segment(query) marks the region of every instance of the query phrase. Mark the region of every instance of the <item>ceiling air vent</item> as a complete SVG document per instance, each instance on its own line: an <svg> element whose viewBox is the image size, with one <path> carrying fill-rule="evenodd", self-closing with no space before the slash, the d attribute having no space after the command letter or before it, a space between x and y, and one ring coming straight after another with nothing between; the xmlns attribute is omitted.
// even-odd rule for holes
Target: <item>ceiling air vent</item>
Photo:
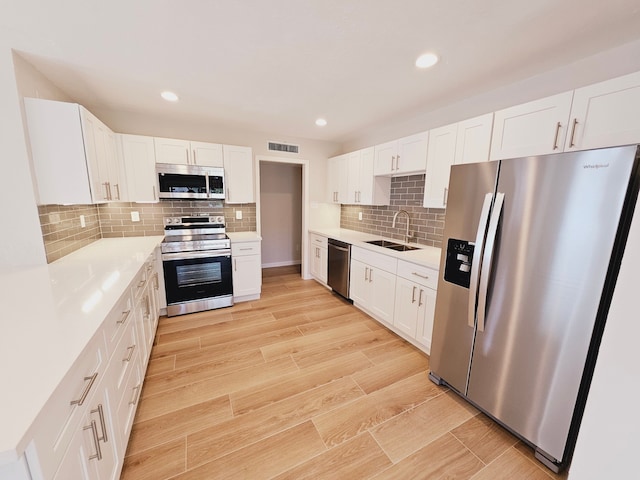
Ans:
<svg viewBox="0 0 640 480"><path fill-rule="evenodd" d="M272 142L268 142L268 148L270 151L274 151L292 153L299 153L299 145L287 144Z"/></svg>

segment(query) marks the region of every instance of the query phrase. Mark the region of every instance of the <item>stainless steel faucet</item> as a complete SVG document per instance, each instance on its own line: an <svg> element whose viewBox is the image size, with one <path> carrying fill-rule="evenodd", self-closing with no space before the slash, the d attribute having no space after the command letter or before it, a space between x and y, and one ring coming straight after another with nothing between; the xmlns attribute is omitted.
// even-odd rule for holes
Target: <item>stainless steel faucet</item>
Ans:
<svg viewBox="0 0 640 480"><path fill-rule="evenodd" d="M410 225L410 217L409 213L405 210L400 210L394 214L392 225L392 228L395 228L396 224L396 220L399 215L403 213L406 215L407 219L405 237L405 243L409 243L409 239L412 236L409 231Z"/></svg>

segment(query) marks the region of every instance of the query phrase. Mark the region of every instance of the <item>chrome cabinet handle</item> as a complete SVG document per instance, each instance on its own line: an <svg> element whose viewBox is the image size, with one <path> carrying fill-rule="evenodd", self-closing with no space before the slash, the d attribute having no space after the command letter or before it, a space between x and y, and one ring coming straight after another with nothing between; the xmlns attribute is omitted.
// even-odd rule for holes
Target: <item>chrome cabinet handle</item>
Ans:
<svg viewBox="0 0 640 480"><path fill-rule="evenodd" d="M423 275L417 272L412 272L412 276L413 275L417 276L426 280L430 278L429 277L425 275Z"/></svg>
<svg viewBox="0 0 640 480"><path fill-rule="evenodd" d="M575 139L576 125L577 127L578 122L577 118L574 118L572 128L572 132L571 134L569 148L574 147L575 145L574 141Z"/></svg>
<svg viewBox="0 0 640 480"><path fill-rule="evenodd" d="M411 302L412 304L415 303L415 294L417 287L415 286L413 286L412 295L412 302Z"/></svg>
<svg viewBox="0 0 640 480"><path fill-rule="evenodd" d="M191 164L192 163L190 157L189 153L189 149L187 148L185 148L186 157L187 161L187 164Z"/></svg>
<svg viewBox="0 0 640 480"><path fill-rule="evenodd" d="M372 282L373 274L373 269L371 268L369 272L369 280L370 284Z"/></svg>
<svg viewBox="0 0 640 480"><path fill-rule="evenodd" d="M109 200L108 182L103 182L102 184L105 188L105 193L104 198L105 200Z"/></svg>
<svg viewBox="0 0 640 480"><path fill-rule="evenodd" d="M145 296L145 307L146 309L145 314L144 316L146 321L149 318L151 313L149 295Z"/></svg>
<svg viewBox="0 0 640 480"><path fill-rule="evenodd" d="M106 426L102 404L98 404L98 405L97 409L93 409L90 413L98 413L99 415L100 422L102 431L102 437L97 437L98 440L106 443L108 442Z"/></svg>
<svg viewBox="0 0 640 480"><path fill-rule="evenodd" d="M237 259L234 259L234 271L237 271Z"/></svg>
<svg viewBox="0 0 640 480"><path fill-rule="evenodd" d="M136 346L135 344L133 345L128 347L127 350L129 352L127 357L123 358L122 362L129 362L131 359L134 351L135 351Z"/></svg>
<svg viewBox="0 0 640 480"><path fill-rule="evenodd" d="M82 405L86 398L96 379L98 375L98 371L92 375L88 377L84 377L84 381L88 381L79 399L70 401L70 405Z"/></svg>
<svg viewBox="0 0 640 480"><path fill-rule="evenodd" d="M557 122L554 140L553 146L553 150L555 150L559 148L558 145L559 131L560 133L561 123L559 122Z"/></svg>
<svg viewBox="0 0 640 480"><path fill-rule="evenodd" d="M368 272L369 268L367 267L365 267L365 272L364 277L365 281L368 281Z"/></svg>
<svg viewBox="0 0 640 480"><path fill-rule="evenodd" d="M95 447L96 449L96 454L89 456L89 460L95 459L102 460L102 454L97 433L97 428L95 420L91 420L90 425L83 427L83 430L91 429Z"/></svg>
<svg viewBox="0 0 640 480"><path fill-rule="evenodd" d="M196 165L197 165L196 151L194 148L193 153L193 164Z"/></svg>
<svg viewBox="0 0 640 480"><path fill-rule="evenodd" d="M395 170L394 166L394 162L396 158L394 155L392 155L391 160L391 169L392 171Z"/></svg>
<svg viewBox="0 0 640 480"><path fill-rule="evenodd" d="M424 292L424 290L422 289L420 289L419 294L418 306L422 306L423 302L422 301L422 296Z"/></svg>
<svg viewBox="0 0 640 480"><path fill-rule="evenodd" d="M448 197L448 187L445 187L443 193L443 206L445 206L446 208Z"/></svg>
<svg viewBox="0 0 640 480"><path fill-rule="evenodd" d="M126 310L128 311L123 312L121 317L116 323L120 325L125 323L131 310Z"/></svg>
<svg viewBox="0 0 640 480"><path fill-rule="evenodd" d="M115 186L117 193L117 200L120 200L121 199L120 194L119 184L115 184L114 186Z"/></svg>
<svg viewBox="0 0 640 480"><path fill-rule="evenodd" d="M396 157L396 170L399 170L399 161L400 157L399 153Z"/></svg>
<svg viewBox="0 0 640 480"><path fill-rule="evenodd" d="M154 275L154 289L158 290L159 288L159 275L157 271Z"/></svg>
<svg viewBox="0 0 640 480"><path fill-rule="evenodd" d="M138 392L140 389L140 385L138 385L132 389L133 394L134 393L131 401L129 401L129 405L135 405L137 404L138 396Z"/></svg>
<svg viewBox="0 0 640 480"><path fill-rule="evenodd" d="M143 287L146 282L146 280L142 280L138 283L137 288L139 288Z"/></svg>

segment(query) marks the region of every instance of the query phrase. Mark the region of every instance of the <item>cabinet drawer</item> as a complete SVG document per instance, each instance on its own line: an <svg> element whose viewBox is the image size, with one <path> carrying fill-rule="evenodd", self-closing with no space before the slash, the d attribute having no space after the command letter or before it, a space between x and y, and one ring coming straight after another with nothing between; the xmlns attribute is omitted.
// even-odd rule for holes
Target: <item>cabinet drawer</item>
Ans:
<svg viewBox="0 0 640 480"><path fill-rule="evenodd" d="M396 274L398 260L394 257L362 248L353 246L351 252L351 258L357 260L358 260L371 266L391 273Z"/></svg>
<svg viewBox="0 0 640 480"><path fill-rule="evenodd" d="M97 335L88 345L56 389L34 422L37 426L33 433L32 440L27 449L27 459L36 477L39 471L44 478L52 478L57 469L94 394L101 386L102 378L105 372L106 365L104 340L102 335Z"/></svg>
<svg viewBox="0 0 640 480"><path fill-rule="evenodd" d="M237 243L232 243L231 246L232 256L236 256L257 255L261 253L260 242L241 242Z"/></svg>
<svg viewBox="0 0 640 480"><path fill-rule="evenodd" d="M310 244L313 246L328 248L328 238L317 234L311 233L310 236Z"/></svg>
<svg viewBox="0 0 640 480"><path fill-rule="evenodd" d="M103 324L103 328L106 344L106 358L109 358L113 353L116 345L122 336L123 333L128 324L132 323L133 312L132 305L132 299L128 290L109 314Z"/></svg>
<svg viewBox="0 0 640 480"><path fill-rule="evenodd" d="M117 399L119 397L125 377L127 376L133 365L137 364L140 358L140 346L137 339L135 325L133 320L134 316L132 314L132 320L128 322L125 330L116 348L113 356L109 365L109 371L108 375L112 378L112 385L115 389Z"/></svg>
<svg viewBox="0 0 640 480"><path fill-rule="evenodd" d="M155 266L155 258L152 253L147 259L142 267L134 279L131 285L131 290L134 297L138 298L142 293L146 284L153 274Z"/></svg>
<svg viewBox="0 0 640 480"><path fill-rule="evenodd" d="M397 275L432 289L437 289L438 277L438 270L413 263L399 260L398 263Z"/></svg>

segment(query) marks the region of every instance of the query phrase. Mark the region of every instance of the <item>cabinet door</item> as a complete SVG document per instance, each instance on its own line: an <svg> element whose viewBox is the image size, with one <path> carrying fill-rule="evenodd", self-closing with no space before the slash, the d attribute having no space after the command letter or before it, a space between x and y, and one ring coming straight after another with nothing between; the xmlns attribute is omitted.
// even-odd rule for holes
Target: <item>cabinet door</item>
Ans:
<svg viewBox="0 0 640 480"><path fill-rule="evenodd" d="M347 176L346 174L347 183L347 191L345 199L345 203L352 204L360 203L359 194L360 196L360 185L361 181L360 176L361 155L360 151L350 153L346 156Z"/></svg>
<svg viewBox="0 0 640 480"><path fill-rule="evenodd" d="M80 107L80 115L81 117L87 167L92 194L93 203L102 203L110 200L108 175L106 135L105 129L101 127L99 120L84 108Z"/></svg>
<svg viewBox="0 0 640 480"><path fill-rule="evenodd" d="M418 297L420 286L402 277L398 277L396 287L395 309L393 323L396 328L407 335L412 339L416 337L418 316Z"/></svg>
<svg viewBox="0 0 640 480"><path fill-rule="evenodd" d="M395 291L396 275L379 269L370 269L369 274L371 286L370 299L369 307L372 313L381 320L391 325L393 321L395 301Z"/></svg>
<svg viewBox="0 0 640 480"><path fill-rule="evenodd" d="M454 163L459 164L483 162L489 160L493 122L493 113L484 115L463 121L458 124Z"/></svg>
<svg viewBox="0 0 640 480"><path fill-rule="evenodd" d="M91 188L89 183L83 134L78 104L30 98L24 98L24 106L38 195L38 204L92 204Z"/></svg>
<svg viewBox="0 0 640 480"><path fill-rule="evenodd" d="M328 158L327 165L327 196L329 203L339 203L338 197L339 183L339 159L342 157L340 156Z"/></svg>
<svg viewBox="0 0 640 480"><path fill-rule="evenodd" d="M190 144L193 164L197 165L206 166L223 167L223 148L221 144L217 144L191 141Z"/></svg>
<svg viewBox="0 0 640 480"><path fill-rule="evenodd" d="M318 274L318 278L322 283L326 284L328 279L328 248L319 247L319 255Z"/></svg>
<svg viewBox="0 0 640 480"><path fill-rule="evenodd" d="M391 177L374 176L374 166L375 154L373 146L360 151L360 172L359 170L360 181L358 197L359 203L365 205L390 205Z"/></svg>
<svg viewBox="0 0 640 480"><path fill-rule="evenodd" d="M186 140L174 139L155 137L154 140L156 160L156 163L183 164L191 164L190 142Z"/></svg>
<svg viewBox="0 0 640 480"><path fill-rule="evenodd" d="M398 146L398 141L393 141L378 145L374 147L374 153L375 157L374 166L374 175L391 175L395 172L396 166L396 157Z"/></svg>
<svg viewBox="0 0 640 480"><path fill-rule="evenodd" d="M226 203L255 203L254 175L252 149L248 147L225 145L223 147L223 157L225 173L226 195Z"/></svg>
<svg viewBox="0 0 640 480"><path fill-rule="evenodd" d="M455 158L458 124L454 124L434 129L429 132L428 153L423 206L426 208L442 208L446 207L448 190L450 169L454 162Z"/></svg>
<svg viewBox="0 0 640 480"><path fill-rule="evenodd" d="M429 132L424 132L403 138L398 141L398 148L396 160L396 167L394 174L424 173L426 168L427 158L427 151Z"/></svg>
<svg viewBox="0 0 640 480"><path fill-rule="evenodd" d="M370 268L369 266L357 260L352 259L350 266L350 282L349 297L353 302L361 305L364 307L368 307L370 299L370 292L371 290L369 278Z"/></svg>
<svg viewBox="0 0 640 480"><path fill-rule="evenodd" d="M121 161L121 156L118 155L118 150L116 134L103 124L104 129L103 132L105 140L106 159L110 194L110 200L115 201L129 201L124 164Z"/></svg>
<svg viewBox="0 0 640 480"><path fill-rule="evenodd" d="M562 152L567 134L573 92L571 91L495 112L491 146L490 160L496 160Z"/></svg>
<svg viewBox="0 0 640 480"><path fill-rule="evenodd" d="M156 186L155 153L153 137L121 134L119 135L126 172L129 200L133 202L147 202L158 201Z"/></svg>
<svg viewBox="0 0 640 480"><path fill-rule="evenodd" d="M238 256L233 258L233 293L234 297L240 297L248 295L255 295L260 293L261 289L261 255L248 255L246 256Z"/></svg>
<svg viewBox="0 0 640 480"><path fill-rule="evenodd" d="M640 116L637 111L640 104L640 72L575 90L572 104L570 129L567 137L565 150L580 150L640 143Z"/></svg>
<svg viewBox="0 0 640 480"><path fill-rule="evenodd" d="M430 354L430 350L432 338L432 334L435 310L436 292L435 290L425 287L420 287L418 298L419 309L418 314L418 324L416 340L424 347L427 354Z"/></svg>
<svg viewBox="0 0 640 480"><path fill-rule="evenodd" d="M89 451L93 451L97 439L102 458L91 459L89 462L93 462L99 478L103 479L116 480L119 469L119 457L117 453L113 424L113 412L110 406L107 388L103 388L97 391L91 408L88 413L88 418L83 428L88 426L88 429L84 429L86 445L90 445ZM93 427L97 430L96 435L93 434Z"/></svg>
<svg viewBox="0 0 640 480"><path fill-rule="evenodd" d="M65 455L62 460L54 477L54 480L66 480L70 479L85 480L90 480L97 479L98 475L93 464L89 464L89 457L95 453L87 450L90 445L85 445L85 434L82 429L78 429L73 437Z"/></svg>

